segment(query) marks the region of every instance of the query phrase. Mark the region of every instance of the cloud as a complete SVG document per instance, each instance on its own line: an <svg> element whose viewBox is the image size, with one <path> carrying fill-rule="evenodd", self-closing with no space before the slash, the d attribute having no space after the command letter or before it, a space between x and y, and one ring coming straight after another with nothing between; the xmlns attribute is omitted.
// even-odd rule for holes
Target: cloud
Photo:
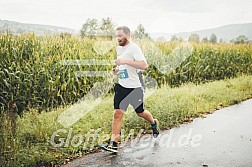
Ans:
<svg viewBox="0 0 252 167"><path fill-rule="evenodd" d="M149 31L162 33L169 32L175 32L175 26L174 22L169 18L165 17L160 16L162 17L160 17L156 19L149 25L148 26L147 31L149 28Z"/></svg>
<svg viewBox="0 0 252 167"><path fill-rule="evenodd" d="M114 22L118 23L118 25L128 25L131 29L135 29L140 23L143 24L147 32L173 32L190 31L216 27L221 25L246 22L252 22L252 12L251 8L252 4L252 0L218 0L189 0L157 0L128 0L126 1L110 0L103 1L99 0L47 0L42 1L24 0L2 0L0 3L0 11L1 19L30 23L47 24L72 28L79 30L87 18L94 18L99 19L107 17L111 17Z"/></svg>
<svg viewBox="0 0 252 167"><path fill-rule="evenodd" d="M202 13L211 12L215 9L215 4L217 4L221 2L217 0L210 0L212 1L206 0L180 0L176 1L172 0L160 0L156 2L157 4L157 6L161 7L162 10L168 12L188 13Z"/></svg>

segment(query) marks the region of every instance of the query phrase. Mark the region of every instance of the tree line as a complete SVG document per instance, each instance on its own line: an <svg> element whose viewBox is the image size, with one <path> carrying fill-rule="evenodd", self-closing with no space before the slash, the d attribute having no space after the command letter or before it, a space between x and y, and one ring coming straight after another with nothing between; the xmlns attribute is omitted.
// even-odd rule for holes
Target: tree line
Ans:
<svg viewBox="0 0 252 167"><path fill-rule="evenodd" d="M98 38L96 37L103 38L113 38L114 36L116 24L112 21L112 19L108 17L109 18L102 18L100 21L96 19L87 19L85 23L83 24L81 29L80 32L81 37ZM136 29L136 30L133 31L132 36L134 38L140 39L144 39L146 38L150 39L150 37L148 33L146 33L146 31L143 25L141 24L139 24Z"/></svg>
<svg viewBox="0 0 252 167"><path fill-rule="evenodd" d="M111 18L107 17L108 18L102 18L100 21L96 19L90 19L92 18L87 19L80 30L80 33L81 37L95 38L99 37L100 38L107 38L111 39L114 37L114 33L116 25L117 24L113 22ZM218 42L218 36L217 38L216 34L212 33L209 38L207 37L203 37L201 41L200 38L199 34L191 34L188 39L189 42L193 42L198 43L202 42L203 43L212 43L214 44L219 42L220 43L224 42L224 40L220 38ZM146 31L143 25L139 24L132 34L132 38L137 39L151 39L150 35ZM251 42L245 35L241 35L236 38L229 41L230 43L241 44L251 43ZM185 40L181 37L177 37L176 35L172 35L170 41L179 41L181 42ZM156 40L163 41L167 40L163 37L160 37Z"/></svg>

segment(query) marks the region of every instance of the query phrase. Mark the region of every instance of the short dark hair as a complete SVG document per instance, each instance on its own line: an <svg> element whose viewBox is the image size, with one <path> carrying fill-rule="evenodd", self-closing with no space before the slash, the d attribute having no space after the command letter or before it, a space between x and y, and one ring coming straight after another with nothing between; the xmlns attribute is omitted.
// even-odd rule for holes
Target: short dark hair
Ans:
<svg viewBox="0 0 252 167"><path fill-rule="evenodd" d="M116 32L118 30L124 30L122 31L126 34L130 34L130 29L128 27L124 26L120 26L116 28Z"/></svg>

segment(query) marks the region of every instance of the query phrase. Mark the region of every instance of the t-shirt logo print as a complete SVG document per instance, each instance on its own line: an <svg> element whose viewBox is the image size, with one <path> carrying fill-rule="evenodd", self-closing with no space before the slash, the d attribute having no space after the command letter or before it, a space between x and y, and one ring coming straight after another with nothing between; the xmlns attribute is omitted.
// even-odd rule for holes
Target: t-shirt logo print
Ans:
<svg viewBox="0 0 252 167"><path fill-rule="evenodd" d="M119 71L120 75L120 79L125 79L129 78L127 69L124 69Z"/></svg>

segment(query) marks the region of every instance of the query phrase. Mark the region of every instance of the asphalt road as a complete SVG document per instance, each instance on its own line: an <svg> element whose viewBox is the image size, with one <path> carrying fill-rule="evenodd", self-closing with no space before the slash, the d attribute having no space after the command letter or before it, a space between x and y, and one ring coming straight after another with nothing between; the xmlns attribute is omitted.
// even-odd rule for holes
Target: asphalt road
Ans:
<svg viewBox="0 0 252 167"><path fill-rule="evenodd" d="M212 114L207 115L206 118L197 118L188 124L184 124L179 127L164 131L163 130L157 139L153 139L151 135L144 135L135 143L127 143L127 145L120 149L118 155L112 155L107 152L100 152L84 156L83 158L77 159L64 166L67 167L79 167L90 166L94 167L99 166L140 166L149 167L156 166L195 167L199 166L210 167L252 167L252 98L239 104L216 111Z"/></svg>

